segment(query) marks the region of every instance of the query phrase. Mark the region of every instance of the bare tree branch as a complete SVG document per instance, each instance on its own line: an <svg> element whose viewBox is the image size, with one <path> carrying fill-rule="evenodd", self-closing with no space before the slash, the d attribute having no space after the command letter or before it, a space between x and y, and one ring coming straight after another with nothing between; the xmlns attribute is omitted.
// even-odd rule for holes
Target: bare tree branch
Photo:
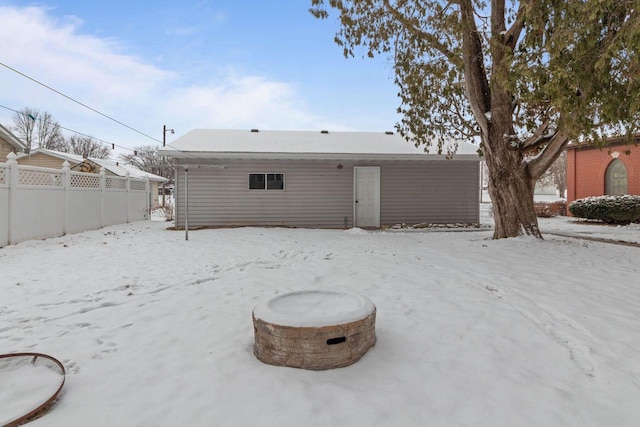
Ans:
<svg viewBox="0 0 640 427"><path fill-rule="evenodd" d="M37 140L39 148L42 148L54 150L63 150L65 146L65 140L61 130L60 126L50 113L44 112L37 116Z"/></svg>
<svg viewBox="0 0 640 427"><path fill-rule="evenodd" d="M39 114L40 114L38 110L26 107L20 111L15 113L13 117L14 126L12 128L16 135L26 146L27 150L31 150L32 146L34 143L34 134L36 131L36 121Z"/></svg>
<svg viewBox="0 0 640 427"><path fill-rule="evenodd" d="M539 179L556 160L560 155L568 142L569 136L569 130L563 125L561 125L558 131L553 136L543 150L534 158L529 161L528 166L529 175L535 180ZM561 116L560 123L564 122Z"/></svg>
<svg viewBox="0 0 640 427"><path fill-rule="evenodd" d="M505 0L491 0L491 21L492 37L504 31L505 29Z"/></svg>
<svg viewBox="0 0 640 427"><path fill-rule="evenodd" d="M484 65L484 58L482 46L480 38L475 21L473 8L471 0L461 0L459 3L462 19L463 35L463 55L464 63L465 85L472 111L479 125L482 130L483 134L488 135L489 121L485 114L491 110L491 99L490 92Z"/></svg>
<svg viewBox="0 0 640 427"><path fill-rule="evenodd" d="M459 118L462 125L462 127L454 126L455 129L460 133L465 135L470 138L472 138L479 135L478 131L474 127L472 123L468 118L464 116L463 112L459 109L459 104L454 102L455 103L451 103L451 108L449 109L455 116Z"/></svg>
<svg viewBox="0 0 640 427"><path fill-rule="evenodd" d="M531 0L522 0L520 3L516 18L514 22L510 28L506 31L504 39L505 44L513 51L514 50L525 24L525 11L529 4Z"/></svg>
<svg viewBox="0 0 640 427"><path fill-rule="evenodd" d="M84 159L91 157L101 159L109 158L110 153L110 149L99 142L88 136L76 135L72 135L68 140L64 151L74 154L81 155Z"/></svg>
<svg viewBox="0 0 640 427"><path fill-rule="evenodd" d="M534 133L521 144L521 149L526 150L536 146L538 146L542 143L547 142L552 138L552 136L542 137L549 127L551 123L551 119L548 118L542 123Z"/></svg>
<svg viewBox="0 0 640 427"><path fill-rule="evenodd" d="M135 154L120 154L119 159L124 162L131 165L141 170L173 180L174 178L174 169L168 161L157 153L159 147L152 145L144 145L142 146L135 147Z"/></svg>

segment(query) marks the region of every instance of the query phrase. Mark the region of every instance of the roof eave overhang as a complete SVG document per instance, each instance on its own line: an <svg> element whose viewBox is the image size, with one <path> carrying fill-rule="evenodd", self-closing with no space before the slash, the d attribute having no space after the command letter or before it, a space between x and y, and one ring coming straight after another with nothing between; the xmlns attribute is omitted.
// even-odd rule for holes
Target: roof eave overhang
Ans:
<svg viewBox="0 0 640 427"><path fill-rule="evenodd" d="M446 155L428 154L395 154L391 153L387 154L379 153L283 153L261 152L203 152L171 150L161 150L157 153L162 156L167 156L175 159L204 160L227 159L270 160L333 160L374 161L439 161L448 159ZM454 154L451 159L454 160L479 161L480 157L475 154Z"/></svg>
<svg viewBox="0 0 640 427"><path fill-rule="evenodd" d="M76 165L82 163L82 161L79 161L60 154L47 151L42 151L38 148L28 153L19 154L16 158L19 160L25 158L31 157L37 154L45 155L69 162ZM82 159L85 160L87 159Z"/></svg>
<svg viewBox="0 0 640 427"><path fill-rule="evenodd" d="M11 133L8 129L4 128L0 128L0 135L11 145L16 149L20 150L24 150L27 148L26 144L25 144Z"/></svg>

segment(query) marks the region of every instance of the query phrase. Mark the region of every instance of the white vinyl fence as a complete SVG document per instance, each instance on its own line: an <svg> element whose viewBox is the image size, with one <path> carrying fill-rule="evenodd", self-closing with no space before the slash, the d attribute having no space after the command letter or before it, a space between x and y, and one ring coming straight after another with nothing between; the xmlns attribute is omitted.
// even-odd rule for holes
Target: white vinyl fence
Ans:
<svg viewBox="0 0 640 427"><path fill-rule="evenodd" d="M106 226L148 219L150 203L150 186L148 179L137 179L128 177L106 176L104 169L98 174L70 171L68 162L63 163L63 169L55 169L18 165L12 152L8 157L7 163L0 163L0 247L28 240L61 236L66 234L101 228Z"/></svg>

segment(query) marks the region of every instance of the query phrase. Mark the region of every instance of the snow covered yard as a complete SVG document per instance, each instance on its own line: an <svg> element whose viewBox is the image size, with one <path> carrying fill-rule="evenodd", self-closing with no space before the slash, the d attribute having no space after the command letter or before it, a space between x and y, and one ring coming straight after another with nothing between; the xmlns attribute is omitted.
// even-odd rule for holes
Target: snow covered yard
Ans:
<svg viewBox="0 0 640 427"><path fill-rule="evenodd" d="M585 241L549 235L544 242L526 238L490 241L491 232L387 231L240 228L191 231L187 242L182 231L166 231L167 222L142 222L41 241L32 241L0 249L0 353L35 351L51 354L64 362L69 374L60 399L49 414L29 425L38 426L513 426L636 426L640 417L640 248ZM252 307L280 293L311 288L341 289L366 295L377 305L377 344L358 363L346 368L318 372L264 365L253 356ZM597 226L580 226L564 218L541 220L542 229L579 233ZM599 228L610 235L640 242L639 227Z"/></svg>

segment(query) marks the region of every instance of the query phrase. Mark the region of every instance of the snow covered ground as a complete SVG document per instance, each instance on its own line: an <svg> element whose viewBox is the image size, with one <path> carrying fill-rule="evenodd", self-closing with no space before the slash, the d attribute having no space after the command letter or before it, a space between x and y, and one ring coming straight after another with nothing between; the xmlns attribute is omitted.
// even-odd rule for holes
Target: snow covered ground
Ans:
<svg viewBox="0 0 640 427"><path fill-rule="evenodd" d="M187 242L182 231L167 231L168 223L155 221L123 225L41 241L31 241L0 249L0 353L35 351L58 357L67 368L67 380L59 401L48 414L30 426L534 426L637 426L640 413L640 248L570 238L549 233L568 234L640 242L640 228L581 224L568 217L540 220L546 240L520 238L491 241L491 230L469 231L401 230L386 231L249 228L190 231ZM346 368L318 372L264 365L253 356L252 308L280 293L313 288L346 290L368 296L377 306L377 344L360 361ZM489 228L488 205L483 205L483 221Z"/></svg>

